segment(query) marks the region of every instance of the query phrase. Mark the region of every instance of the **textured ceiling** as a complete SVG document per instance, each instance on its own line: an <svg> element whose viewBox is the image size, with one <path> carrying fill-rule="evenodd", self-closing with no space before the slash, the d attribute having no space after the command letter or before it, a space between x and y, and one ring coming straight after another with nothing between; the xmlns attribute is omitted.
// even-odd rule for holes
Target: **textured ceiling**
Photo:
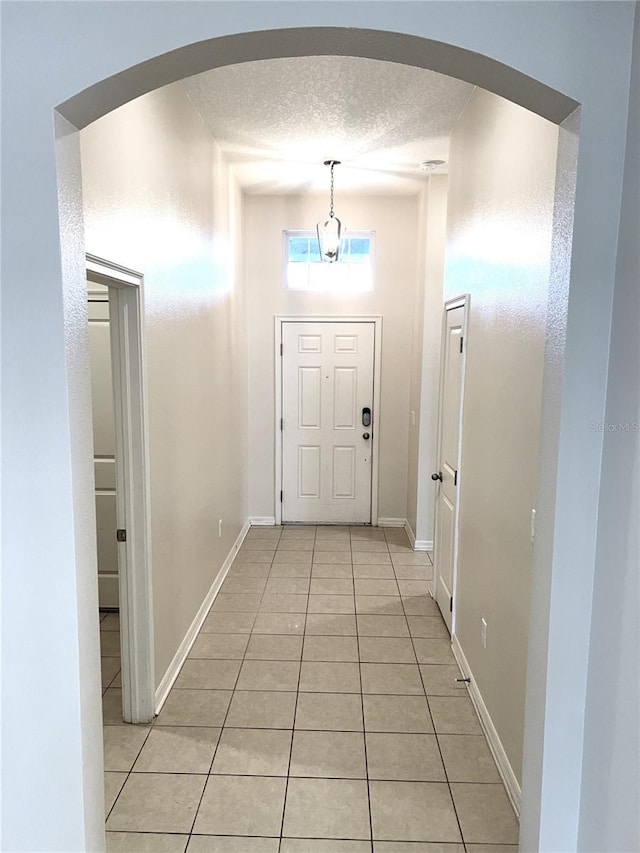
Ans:
<svg viewBox="0 0 640 853"><path fill-rule="evenodd" d="M267 60L222 67L182 81L190 100L234 167L241 186L253 193L305 192L328 189L328 175L322 161L333 157L344 163L336 171L336 191L415 193L426 177L417 164L428 159L448 160L449 134L472 93L473 86L435 72L387 62L353 57L320 56Z"/></svg>

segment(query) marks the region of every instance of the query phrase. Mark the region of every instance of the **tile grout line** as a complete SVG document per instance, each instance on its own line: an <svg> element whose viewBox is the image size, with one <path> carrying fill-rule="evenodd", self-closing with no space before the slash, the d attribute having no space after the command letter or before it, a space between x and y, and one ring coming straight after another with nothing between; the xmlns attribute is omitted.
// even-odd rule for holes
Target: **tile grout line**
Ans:
<svg viewBox="0 0 640 853"><path fill-rule="evenodd" d="M358 664L361 690L360 694L363 726L363 737L364 749L365 769L367 788L367 799L369 819L370 837L370 849L372 853L374 849L374 840L372 814L371 797L367 747L367 733L365 721L364 698L362 679L362 665L360 649L360 637L357 619L357 610L355 598L355 577L353 581L354 589L354 606L356 625L356 640L358 656ZM353 574L353 563L352 565L352 576Z"/></svg>
<svg viewBox="0 0 640 853"><path fill-rule="evenodd" d="M226 722L237 687L237 686L244 663L253 632L253 625L256 619L260 604L264 595L264 591L266 588L266 583L260 596L260 600L256 609L251 631L244 651L235 681L222 723L220 727L220 731L206 778L204 786L197 805L189 834L186 847L188 848L202 803L207 786L211 777L211 772L222 738ZM270 569L273 562L273 557L270 564ZM202 630L202 628L198 635L199 636ZM279 536L278 543L281 538Z"/></svg>
<svg viewBox="0 0 640 853"><path fill-rule="evenodd" d="M426 686L422 677L422 673L420 670L420 676L423 683L423 687L425 691L425 695L434 731L434 735L436 744L442 765L445 778L457 824L460 835L461 842L465 847L466 851L466 846L458 812L453 795L445 762L432 714L428 696L426 692Z"/></svg>
<svg viewBox="0 0 640 853"><path fill-rule="evenodd" d="M315 551L315 541L316 533L314 530L314 547L311 552L311 564L309 588L307 595L307 603L305 613L305 619L303 628L298 677L291 732L291 738L287 771L285 779L285 787L280 828L280 835L278 841L278 851L281 851L286 811L293 748L296 726L295 726L300 688L302 666L306 633L306 624L309 611L309 603L311 580L313 565L313 555Z"/></svg>
<svg viewBox="0 0 640 853"><path fill-rule="evenodd" d="M425 697L433 729L434 737L442 765L445 779L460 836L461 842L466 850L462 828L460 820L453 796L452 790L438 737L429 699L422 671L418 664L418 671L423 687ZM413 635L411 635L412 644L415 652L415 645ZM404 600L402 604L404 611Z"/></svg>
<svg viewBox="0 0 640 853"><path fill-rule="evenodd" d="M121 786L119 791L107 813L105 815L105 834L106 832L106 824L108 819L116 805L133 771L136 762L149 737L153 727L153 720L149 725L146 737L144 739L131 765L130 769L126 773L126 777ZM119 725L134 725L132 724L127 724L123 722ZM122 772L120 771L105 771L108 772ZM105 727L103 722L103 732ZM118 676L116 675L113 680Z"/></svg>
<svg viewBox="0 0 640 853"><path fill-rule="evenodd" d="M416 660L419 676L421 681L426 702L433 730L434 737L442 765L444 775L451 801L462 843L465 848L461 824L455 804L442 752L437 734L432 712L421 667L418 661L418 657L415 642L415 638L410 629L408 619L408 615L405 608L404 598L401 594L400 598L402 607L409 631L409 635ZM400 592L395 563L393 565L394 575Z"/></svg>
<svg viewBox="0 0 640 853"><path fill-rule="evenodd" d="M241 778L264 778L285 779L284 775L269 773L226 772L222 774L210 774L214 776L231 776ZM136 775L145 776L153 775L168 776L209 776L206 772L195 773L184 771L136 771ZM302 775L291 777L297 779L345 780L358 781L365 781L364 777L348 776L329 776ZM317 734L361 734L362 732L351 729L347 730L335 729L299 729L299 731ZM466 780L466 781L451 780L452 784L495 787L500 787L500 782ZM376 729L371 734L433 736L433 733L425 732L416 732L380 731ZM442 782L442 780L428 780L407 778L399 779L375 779L370 781L391 782L395 781L404 782L429 782L433 783ZM270 728L266 731L290 731L289 729L277 728ZM238 728L237 731L255 731L255 728ZM407 698L415 698L415 694L407 694ZM174 834L188 834L176 830ZM364 694L386 696L391 694ZM106 771L127 773L129 771ZM125 830L138 832L144 830ZM339 694L343 695L360 695L358 694ZM212 833L216 834L229 834L227 833Z"/></svg>
<svg viewBox="0 0 640 853"><path fill-rule="evenodd" d="M291 739L287 772L285 779L285 790L282 809L282 815L280 829L280 835L278 839L278 851L281 851L288 792L292 755L295 732L295 723L297 711L302 665L302 659L304 651L304 645L306 634L306 626L308 613L313 561L313 556L315 545L316 532L314 529L314 547L311 551L311 566L309 574L309 584L307 592L307 602L305 612L305 617L302 635L302 644L300 654L300 661L296 694L292 724ZM290 537L295 540L296 537Z"/></svg>
<svg viewBox="0 0 640 853"><path fill-rule="evenodd" d="M133 768L141 753L151 733L153 727L151 724L140 748L136 754L134 761L133 761L124 781L109 811L105 816L105 833L106 831L106 823L123 791L133 772ZM133 724L123 724L126 725L135 725ZM111 770L106 772L112 772Z"/></svg>
<svg viewBox="0 0 640 853"><path fill-rule="evenodd" d="M120 673L121 673L121 667L114 675L111 680L102 691L102 696L104 696L107 690L110 689Z"/></svg>

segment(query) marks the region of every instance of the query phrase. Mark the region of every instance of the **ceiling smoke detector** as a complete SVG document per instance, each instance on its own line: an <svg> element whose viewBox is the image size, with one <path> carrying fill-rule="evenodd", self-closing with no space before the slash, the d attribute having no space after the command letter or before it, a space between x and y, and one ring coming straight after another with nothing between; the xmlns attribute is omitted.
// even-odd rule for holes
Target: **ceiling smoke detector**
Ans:
<svg viewBox="0 0 640 853"><path fill-rule="evenodd" d="M439 167L445 165L446 161L437 159L431 160L425 160L420 162L419 166L422 171L429 172L433 171Z"/></svg>

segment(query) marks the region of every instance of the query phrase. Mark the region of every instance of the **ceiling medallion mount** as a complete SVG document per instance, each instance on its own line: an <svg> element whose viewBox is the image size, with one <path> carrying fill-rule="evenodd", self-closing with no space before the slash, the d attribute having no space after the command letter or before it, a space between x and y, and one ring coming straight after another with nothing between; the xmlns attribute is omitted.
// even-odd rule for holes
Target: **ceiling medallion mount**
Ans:
<svg viewBox="0 0 640 853"><path fill-rule="evenodd" d="M433 159L429 160L420 161L419 166L422 171L431 172L440 167L445 165L446 161L437 159Z"/></svg>
<svg viewBox="0 0 640 853"><path fill-rule="evenodd" d="M322 261L329 263L337 262L339 256L342 228L342 224L339 219L335 216L334 209L334 170L335 166L340 165L340 161L334 159L324 160L324 165L330 167L330 203L329 218L322 224L318 222L317 229L318 241L320 254Z"/></svg>

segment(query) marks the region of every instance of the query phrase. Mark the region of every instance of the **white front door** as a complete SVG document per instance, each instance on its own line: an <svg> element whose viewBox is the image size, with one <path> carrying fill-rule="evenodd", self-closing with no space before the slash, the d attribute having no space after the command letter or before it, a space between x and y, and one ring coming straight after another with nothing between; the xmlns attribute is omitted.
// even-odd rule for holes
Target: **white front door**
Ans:
<svg viewBox="0 0 640 853"><path fill-rule="evenodd" d="M434 546L434 560L436 584L436 600L451 633L452 621L457 533L457 510L458 498L462 393L463 343L464 305L444 311L446 320L442 348L442 382L440 394L439 456L438 469L433 476L437 483L436 508L436 532Z"/></svg>
<svg viewBox="0 0 640 853"><path fill-rule="evenodd" d="M331 523L371 523L374 366L375 326L374 322L282 322L282 522Z"/></svg>

